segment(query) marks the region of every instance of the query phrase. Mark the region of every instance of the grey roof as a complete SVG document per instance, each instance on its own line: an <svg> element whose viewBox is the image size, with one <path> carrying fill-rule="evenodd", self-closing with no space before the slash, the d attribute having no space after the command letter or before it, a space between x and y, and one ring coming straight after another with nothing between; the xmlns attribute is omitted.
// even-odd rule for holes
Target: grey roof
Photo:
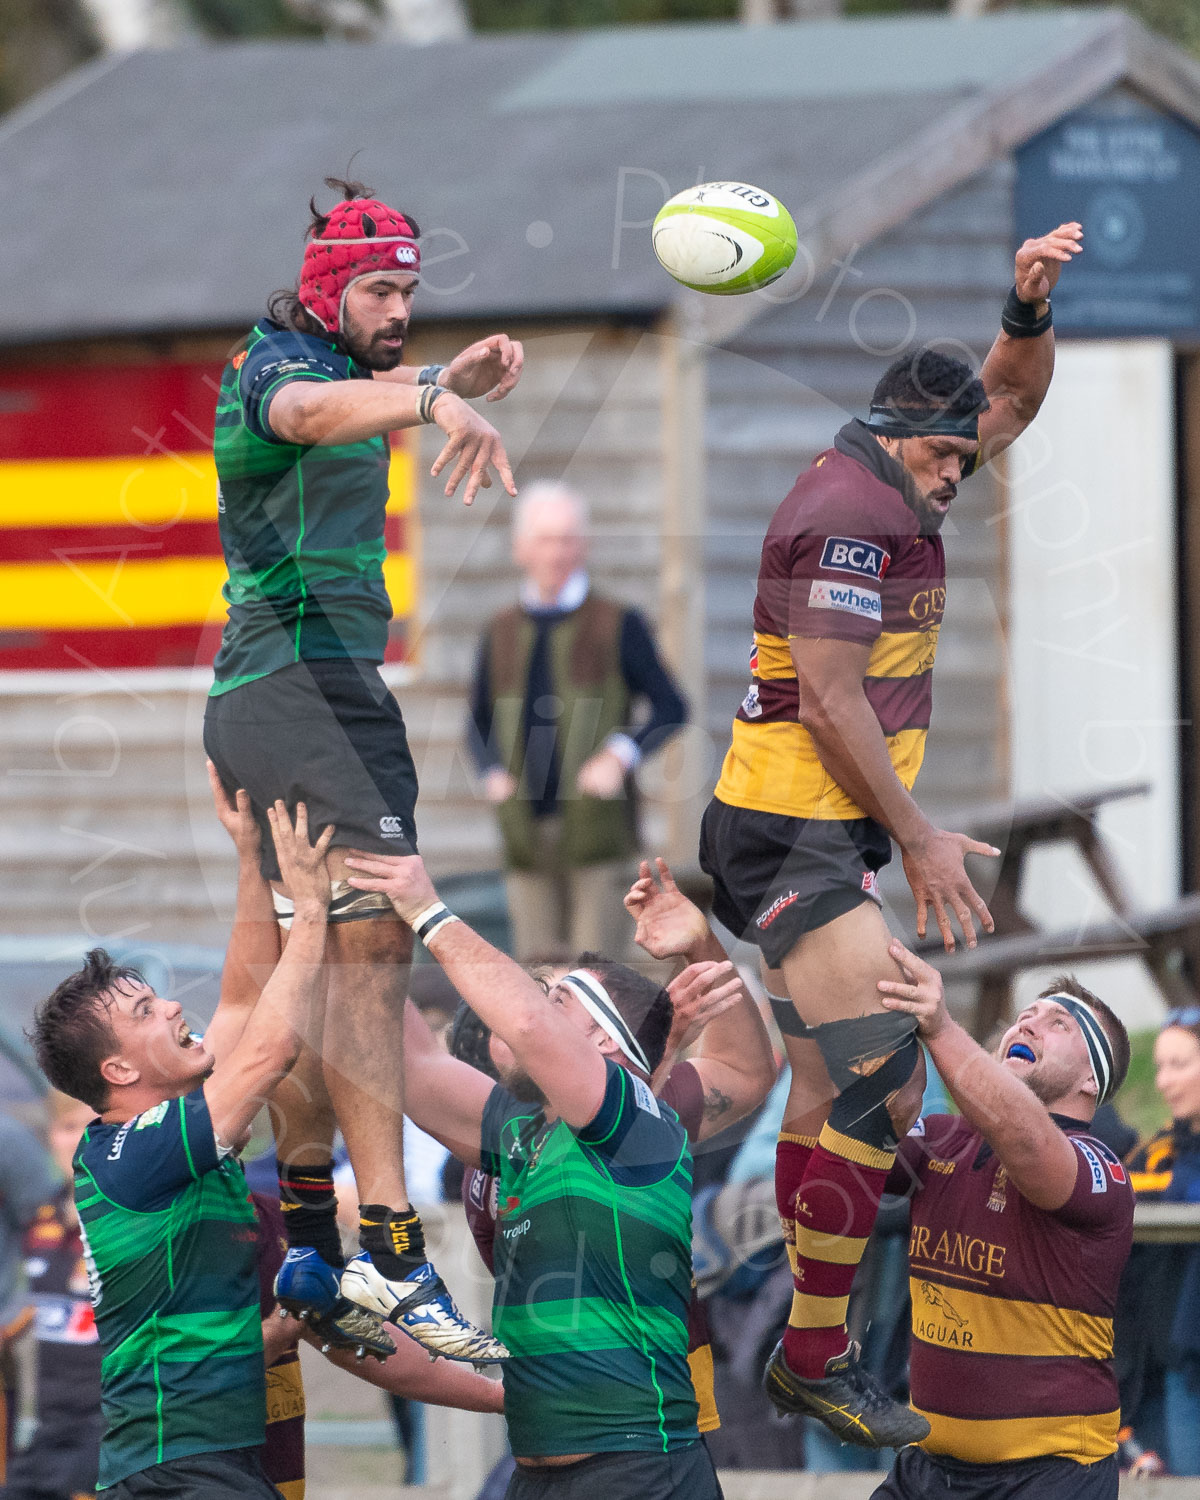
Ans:
<svg viewBox="0 0 1200 1500"><path fill-rule="evenodd" d="M1036 129L1126 72L1136 51L1147 90L1161 77L1168 102L1200 120L1200 71L1114 10L1021 11L971 20L916 16L744 27L731 24L483 37L425 47L333 43L202 45L121 55L91 65L11 116L0 129L0 338L8 344L77 335L237 328L259 315L268 291L295 281L309 195L355 156L353 173L421 222L426 263L418 309L422 319L589 314L650 317L680 294L653 259L645 227L665 197L703 179L740 178L774 190L818 239L822 256L846 231L866 240L904 201L867 187L882 169L892 182L907 150L923 166L910 192L943 192L961 157L963 174ZM995 123L1007 98L1036 99L1005 123ZM986 123L973 152L958 136L975 117ZM928 168L929 140L941 137L944 170ZM747 317L749 305L719 309L728 321ZM748 305L753 299L694 299Z"/></svg>

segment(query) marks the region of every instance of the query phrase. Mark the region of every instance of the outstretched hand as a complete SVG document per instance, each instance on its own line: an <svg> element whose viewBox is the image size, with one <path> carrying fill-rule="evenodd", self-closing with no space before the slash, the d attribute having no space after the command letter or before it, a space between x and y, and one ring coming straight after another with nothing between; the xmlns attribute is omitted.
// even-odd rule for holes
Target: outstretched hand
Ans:
<svg viewBox="0 0 1200 1500"><path fill-rule="evenodd" d="M707 936L709 929L707 920L699 908L680 891L665 860L659 857L654 860L657 878L648 861L641 860L638 876L622 902L636 922L635 941L652 957L659 959L684 956Z"/></svg>
<svg viewBox="0 0 1200 1500"><path fill-rule="evenodd" d="M462 398L471 399L486 395L488 402L503 399L516 385L522 372L524 359L523 345L504 334L496 334L472 344L458 354L443 371L439 383Z"/></svg>
<svg viewBox="0 0 1200 1500"><path fill-rule="evenodd" d="M694 1043L708 1024L740 1002L743 996L743 984L731 960L721 961L705 961L687 966L667 987L673 1006L673 1019L664 1057L670 1059Z"/></svg>
<svg viewBox="0 0 1200 1500"><path fill-rule="evenodd" d="M905 974L905 980L880 980L877 985L885 1009L911 1014L918 1019L918 1034L923 1041L932 1041L951 1020L945 1004L943 981L938 971L894 938L889 944L889 954Z"/></svg>
<svg viewBox="0 0 1200 1500"><path fill-rule="evenodd" d="M1025 241L1017 251L1015 263L1015 283L1018 298L1024 303L1035 304L1049 299L1063 267L1082 251L1082 226L1076 222L1069 222L1059 226L1047 235Z"/></svg>
<svg viewBox="0 0 1200 1500"><path fill-rule="evenodd" d="M220 822L232 839L241 859L257 861L261 850L261 835L258 823L253 815L248 794L244 789L237 789L231 802L213 762L208 758L206 765L215 811Z"/></svg>
<svg viewBox="0 0 1200 1500"><path fill-rule="evenodd" d="M400 917L409 922L439 900L437 892L419 855L391 856L350 850L345 859L346 867L361 873L348 877L348 884L355 889L385 894Z"/></svg>
<svg viewBox="0 0 1200 1500"><path fill-rule="evenodd" d="M431 476L437 479L449 466L452 470L443 490L448 498L464 480L463 504L471 505L479 488L491 488L489 468L494 469L509 495L515 496L517 492L508 458L498 431L460 397L449 391L438 398L433 408L433 421L445 432L446 440L431 468Z"/></svg>
<svg viewBox="0 0 1200 1500"><path fill-rule="evenodd" d="M933 828L919 845L901 850L903 867L916 903L916 929L921 940L926 936L928 913L932 910L947 952L954 951L956 942L951 923L951 914L958 919L967 948L977 947L975 918L987 933L994 932L994 922L986 904L973 885L965 869L965 855L970 854L998 857L1000 849L962 834Z"/></svg>

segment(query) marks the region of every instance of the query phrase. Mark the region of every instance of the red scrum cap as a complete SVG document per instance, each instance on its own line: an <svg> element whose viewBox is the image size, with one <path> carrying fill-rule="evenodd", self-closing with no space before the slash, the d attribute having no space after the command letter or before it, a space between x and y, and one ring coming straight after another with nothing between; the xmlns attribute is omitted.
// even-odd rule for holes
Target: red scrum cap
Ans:
<svg viewBox="0 0 1200 1500"><path fill-rule="evenodd" d="M356 280L381 272L420 273L420 252L413 225L404 216L376 199L354 198L339 202L330 212L323 230L306 244L298 292L301 302L331 334L340 332L346 292Z"/></svg>

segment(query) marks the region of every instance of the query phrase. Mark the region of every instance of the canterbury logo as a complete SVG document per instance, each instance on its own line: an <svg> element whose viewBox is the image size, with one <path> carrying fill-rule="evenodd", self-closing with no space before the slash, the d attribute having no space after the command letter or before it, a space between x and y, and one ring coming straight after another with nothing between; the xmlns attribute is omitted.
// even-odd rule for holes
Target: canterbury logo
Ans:
<svg viewBox="0 0 1200 1500"><path fill-rule="evenodd" d="M399 838L404 837L403 821L400 817L388 815L380 818L380 833L383 838Z"/></svg>

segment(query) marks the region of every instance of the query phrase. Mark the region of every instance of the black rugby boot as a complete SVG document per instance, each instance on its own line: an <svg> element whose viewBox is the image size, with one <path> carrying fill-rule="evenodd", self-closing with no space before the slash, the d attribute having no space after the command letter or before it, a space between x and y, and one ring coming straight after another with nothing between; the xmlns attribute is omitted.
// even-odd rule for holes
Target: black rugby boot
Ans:
<svg viewBox="0 0 1200 1500"><path fill-rule="evenodd" d="M827 1361L824 1378L801 1378L787 1366L781 1340L771 1355L764 1374L764 1390L780 1414L804 1414L818 1419L842 1441L873 1449L905 1446L927 1437L931 1429L925 1418L908 1406L891 1399L861 1365L859 1343L851 1341L846 1352Z"/></svg>

